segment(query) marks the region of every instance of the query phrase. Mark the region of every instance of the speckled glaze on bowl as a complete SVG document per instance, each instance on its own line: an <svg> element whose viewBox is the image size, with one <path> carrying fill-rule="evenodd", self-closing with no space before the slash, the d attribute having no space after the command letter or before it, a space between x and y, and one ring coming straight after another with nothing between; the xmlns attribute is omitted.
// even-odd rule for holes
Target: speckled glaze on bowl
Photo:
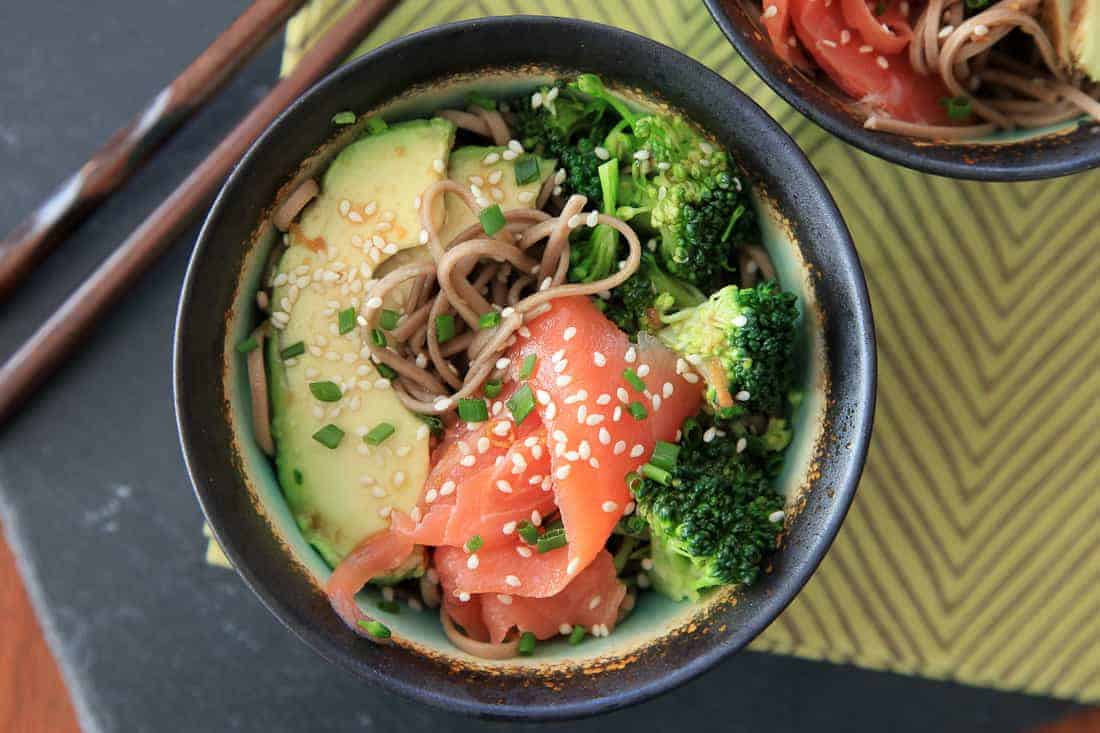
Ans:
<svg viewBox="0 0 1100 733"><path fill-rule="evenodd" d="M709 11L728 39L746 62L777 94L815 123L850 144L885 160L924 172L954 178L990 181L1015 181L1045 179L1071 174L1100 166L1100 123L1073 121L1040 129L997 134L976 142L958 143L935 143L907 136L867 130L851 98L833 84L823 73L807 74L778 58L760 21L761 7L759 0L704 0Z"/></svg>
<svg viewBox="0 0 1100 733"><path fill-rule="evenodd" d="M672 688L742 648L774 618L806 582L834 538L855 491L871 429L875 383L873 326L862 273L846 228L825 187L791 139L765 113L718 76L671 49L621 30L573 20L508 16L443 26L387 45L331 74L282 115L250 150L225 185L206 220L184 284L176 330L175 399L184 456L200 502L217 539L243 578L278 618L319 653L370 680L417 701L484 717L535 720L571 718L625 706ZM386 619L400 642L379 647L349 631L333 613L321 589L330 571L302 538L284 502L271 465L252 440L244 361L233 347L257 322L252 299L276 237L267 217L272 203L303 177L315 174L357 130L334 131L329 119L338 111L382 112L390 119L415 116L461 100L470 89L524 92L551 77L592 70L641 104L668 105L683 111L732 151L747 172L764 225L764 238L786 286L799 292L804 309L799 350L799 378L807 395L795 418L797 436L782 481L791 498L786 537L769 573L757 586L740 593L717 593L700 605L674 603L645 593L634 613L608 638L586 640L581 646L541 643L535 656L491 664L468 656L449 645L434 613L407 612Z"/></svg>

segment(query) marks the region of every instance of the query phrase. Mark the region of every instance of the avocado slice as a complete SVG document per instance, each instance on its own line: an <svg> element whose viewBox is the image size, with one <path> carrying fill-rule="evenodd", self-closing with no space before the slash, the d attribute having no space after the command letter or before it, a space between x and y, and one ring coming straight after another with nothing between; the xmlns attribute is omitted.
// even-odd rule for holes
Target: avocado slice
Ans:
<svg viewBox="0 0 1100 733"><path fill-rule="evenodd" d="M477 185L486 198L493 203L499 203L504 211L520 208L531 208L545 180L554 173L556 160L538 158L538 178L533 182L521 185L516 183L515 160L510 161L499 157L507 148L491 146L465 146L454 150L450 157L449 176L452 180L466 186ZM477 222L477 218L459 197L447 193L445 198L446 214L443 228L440 232L440 240L446 244L466 228ZM484 160L492 154L496 154L496 162L489 164ZM494 189L500 193L493 197Z"/></svg>
<svg viewBox="0 0 1100 733"><path fill-rule="evenodd" d="M1060 58L1067 69L1079 71L1094 80L1100 81L1100 0L1045 0L1042 15L1042 22Z"/></svg>
<svg viewBox="0 0 1100 733"><path fill-rule="evenodd" d="M363 282L373 276L377 265L368 254L374 243L360 244L375 233L377 223L390 223L378 233L403 248L418 244L418 215L413 201L422 190L441 177L435 161L447 161L455 127L444 120L420 120L396 125L350 145L339 154L323 177L322 192L288 234L288 247L277 266L272 293L273 323L283 323L266 349L278 477L289 506L304 536L330 565L336 566L360 541L389 526L389 510L410 511L416 503L429 468L429 432L425 424L404 406L368 357L367 335L357 324L341 334L340 312L363 309ZM344 432L341 441L331 449L312 437L321 427L332 424ZM323 402L311 390L310 383L332 381L341 389L338 400ZM391 424L395 432L378 446L368 445L362 437L382 422ZM408 567L383 580L391 581L424 571L424 553L418 553ZM284 359L281 352L300 343L305 347L302 354ZM374 201L375 213L368 218L363 207Z"/></svg>

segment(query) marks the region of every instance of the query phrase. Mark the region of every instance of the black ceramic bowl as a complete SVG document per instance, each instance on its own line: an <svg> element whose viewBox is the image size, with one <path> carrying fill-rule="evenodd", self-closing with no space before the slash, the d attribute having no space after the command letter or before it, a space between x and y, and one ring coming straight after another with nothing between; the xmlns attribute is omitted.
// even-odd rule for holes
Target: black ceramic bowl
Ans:
<svg viewBox="0 0 1100 733"><path fill-rule="evenodd" d="M760 20L761 6L759 0L705 0L708 9L726 36L746 62L776 93L803 114L828 131L852 145L886 160L924 172L955 178L989 181L1013 181L1043 179L1066 175L1100 166L1100 135L1096 124L1070 122L1039 131L1001 135L995 139L964 143L933 143L922 139L864 129L862 118L851 99L821 73L811 75L796 69L776 56Z"/></svg>
<svg viewBox="0 0 1100 733"><path fill-rule="evenodd" d="M845 225L824 186L792 140L756 105L715 74L673 50L621 30L571 20L515 17L474 21L436 28L384 46L330 75L284 113L254 145L226 183L205 222L183 289L176 331L175 398L183 451L196 492L218 542L248 584L281 621L321 654L375 683L415 700L465 713L512 719L562 719L622 707L678 685L740 649L767 626L803 586L832 542L856 489L871 428L875 382L875 354L871 315L862 273ZM785 540L769 574L745 592L719 592L700 605L673 603L645 593L634 612L610 637L586 640L583 645L542 644L534 657L491 663L469 657L446 642L435 615L407 612L387 619L400 643L378 647L349 631L332 611L321 589L329 570L303 540L286 507L270 465L252 440L244 363L233 347L257 322L253 296L276 235L267 219L273 202L302 176L313 175L348 137L334 135L331 117L338 111L383 112L390 120L459 102L470 89L526 91L548 78L580 70L600 73L614 88L644 104L665 104L681 109L730 149L748 173L768 245L786 287L799 293L804 311L797 369L806 397L794 419L797 433L782 482L790 497Z"/></svg>

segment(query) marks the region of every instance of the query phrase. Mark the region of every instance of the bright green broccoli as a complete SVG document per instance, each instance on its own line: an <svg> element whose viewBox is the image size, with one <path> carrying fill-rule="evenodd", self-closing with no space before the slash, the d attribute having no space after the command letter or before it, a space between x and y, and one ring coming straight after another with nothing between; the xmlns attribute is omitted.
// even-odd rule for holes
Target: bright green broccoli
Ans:
<svg viewBox="0 0 1100 733"><path fill-rule="evenodd" d="M619 232L612 227L601 224L590 230L587 240L580 240L573 244L571 256L572 260L569 275L571 282L593 282L607 277L614 272L619 260ZM601 188L602 212L608 214L614 214L619 183L619 169L617 161L608 161L597 168Z"/></svg>
<svg viewBox="0 0 1100 733"><path fill-rule="evenodd" d="M667 346L685 357L701 370L708 383L708 398L714 406L727 410L740 407L779 416L785 412L793 373L792 355L798 314L797 299L794 294L782 292L774 282L769 281L752 288L741 289L731 285L716 292L702 304L664 317L667 326L658 332L658 338Z"/></svg>
<svg viewBox="0 0 1100 733"><path fill-rule="evenodd" d="M694 419L687 423L674 465L664 470L650 464L642 468L642 476L631 480L631 489L637 503L637 513L649 522L653 566L650 575L657 589L675 600L698 598L699 592L718 585L751 584L759 577L763 561L776 546L785 501L772 483L775 468L758 460L754 452L738 449L738 439L704 440L702 436L717 426L709 425L707 432Z"/></svg>

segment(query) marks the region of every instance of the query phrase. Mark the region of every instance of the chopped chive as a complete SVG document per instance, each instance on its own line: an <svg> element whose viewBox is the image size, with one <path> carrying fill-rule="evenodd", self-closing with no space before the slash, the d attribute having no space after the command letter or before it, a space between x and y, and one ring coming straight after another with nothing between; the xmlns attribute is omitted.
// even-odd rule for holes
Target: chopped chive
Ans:
<svg viewBox="0 0 1100 733"><path fill-rule="evenodd" d="M247 353L252 351L259 347L259 343L253 334L248 337L236 345L237 352L243 353Z"/></svg>
<svg viewBox="0 0 1100 733"><path fill-rule="evenodd" d="M536 548L539 553L544 553L564 547L568 544L567 535L562 531L549 532L538 538Z"/></svg>
<svg viewBox="0 0 1100 733"><path fill-rule="evenodd" d="M502 383L498 380L491 380L484 383L483 391L486 397L492 399L497 397L502 392Z"/></svg>
<svg viewBox="0 0 1100 733"><path fill-rule="evenodd" d="M384 612L395 614L400 614L400 605L394 600L382 600L377 603L377 607Z"/></svg>
<svg viewBox="0 0 1100 733"><path fill-rule="evenodd" d="M493 328L499 325L501 321L501 314L497 311L490 311L479 317L479 328L484 330L485 329Z"/></svg>
<svg viewBox="0 0 1100 733"><path fill-rule="evenodd" d="M574 625L572 631L569 636L568 643L575 646L581 643L585 637L587 632L584 626L578 625Z"/></svg>
<svg viewBox="0 0 1100 733"><path fill-rule="evenodd" d="M664 441L657 441L652 455L650 459L650 463L659 468L669 471L673 470L676 466L680 449L678 445Z"/></svg>
<svg viewBox="0 0 1100 733"><path fill-rule="evenodd" d="M626 381L638 392L644 392L646 389L646 385L633 369L628 368L623 371L623 375Z"/></svg>
<svg viewBox="0 0 1100 733"><path fill-rule="evenodd" d="M534 371L537 358L536 354L532 353L527 355L522 363L521 368L518 373L519 379L523 380L530 378Z"/></svg>
<svg viewBox="0 0 1100 733"><path fill-rule="evenodd" d="M442 420L436 416L419 413L415 413L416 417L418 418L428 426L432 435L436 437L441 437L444 430L444 426Z"/></svg>
<svg viewBox="0 0 1100 733"><path fill-rule="evenodd" d="M517 185L525 185L537 181L539 177L539 161L534 155L524 154L516 159L514 165L515 179Z"/></svg>
<svg viewBox="0 0 1100 733"><path fill-rule="evenodd" d="M493 110L497 109L497 101L479 92L472 92L467 95L466 99L468 106L476 106L486 110Z"/></svg>
<svg viewBox="0 0 1100 733"><path fill-rule="evenodd" d="M457 411L460 420L468 423L477 422L483 422L488 420L489 414L487 404L483 399L475 398L459 398Z"/></svg>
<svg viewBox="0 0 1100 733"><path fill-rule="evenodd" d="M643 479L637 472L631 472L626 475L626 482L628 490L633 494L635 494L637 489L641 488Z"/></svg>
<svg viewBox="0 0 1100 733"><path fill-rule="evenodd" d="M368 445L376 446L381 444L395 433L396 429L392 423L386 422L382 422L377 425L366 434L363 439Z"/></svg>
<svg viewBox="0 0 1100 733"><path fill-rule="evenodd" d="M505 225L505 218L503 213L499 204L495 204L482 210L479 215L479 219L483 229L489 237L500 231Z"/></svg>
<svg viewBox="0 0 1100 733"><path fill-rule="evenodd" d="M313 439L330 449L335 449L341 442L345 434L343 430L332 424L327 424L312 435Z"/></svg>
<svg viewBox="0 0 1100 733"><path fill-rule="evenodd" d="M476 552L482 548L484 543L482 537L479 535L473 535L465 544L465 548L468 553L472 553Z"/></svg>
<svg viewBox="0 0 1100 733"><path fill-rule="evenodd" d="M438 343L443 344L455 337L455 320L453 315L447 314L437 316L435 326Z"/></svg>
<svg viewBox="0 0 1100 733"><path fill-rule="evenodd" d="M388 129L388 125L382 117L372 116L367 120L367 128L370 133L375 134L382 132Z"/></svg>
<svg viewBox="0 0 1100 733"><path fill-rule="evenodd" d="M302 471L298 469L293 469L293 477L296 484L302 485L304 477Z"/></svg>
<svg viewBox="0 0 1100 733"><path fill-rule="evenodd" d="M524 632L521 636L519 641L518 650L519 654L525 656L529 656L534 653L536 646L536 636L531 632Z"/></svg>
<svg viewBox="0 0 1100 733"><path fill-rule="evenodd" d="M517 526L516 533L520 536L522 540L528 544L535 544L539 539L539 534L537 528L529 521L525 520Z"/></svg>
<svg viewBox="0 0 1100 733"><path fill-rule="evenodd" d="M375 365L377 370L382 377L392 381L398 377L398 373L393 368L386 364L382 363L379 363Z"/></svg>
<svg viewBox="0 0 1100 733"><path fill-rule="evenodd" d="M643 420L649 415L645 407L639 402L636 401L629 404L628 410L633 417L638 420Z"/></svg>
<svg viewBox="0 0 1100 733"><path fill-rule="evenodd" d="M371 330L371 340L374 345L381 347L385 347L387 344L387 340L385 334L381 329L376 328Z"/></svg>
<svg viewBox="0 0 1100 733"><path fill-rule="evenodd" d="M608 306L606 301L598 298L592 299L592 303L598 311L602 312L606 312Z"/></svg>
<svg viewBox="0 0 1100 733"><path fill-rule="evenodd" d="M352 124L357 120L355 113L351 111L343 111L336 114L331 118L331 122L336 125L347 125Z"/></svg>
<svg viewBox="0 0 1100 733"><path fill-rule="evenodd" d="M534 410L535 402L533 394L529 385L525 383L513 395L506 404L513 416L514 422L518 425Z"/></svg>
<svg viewBox="0 0 1100 733"><path fill-rule="evenodd" d="M305 353L305 346L303 341L299 341L283 349L280 353L281 358L285 360L299 356Z"/></svg>
<svg viewBox="0 0 1100 733"><path fill-rule="evenodd" d="M353 330L356 324L356 311L354 307L350 307L342 310L338 313L338 330L341 335L345 334Z"/></svg>
<svg viewBox="0 0 1100 733"><path fill-rule="evenodd" d="M671 476L669 472L650 463L646 463L641 466L639 470L642 475L663 485L668 485Z"/></svg>
<svg viewBox="0 0 1100 733"><path fill-rule="evenodd" d="M728 240L737 221L739 220L746 210L744 204L739 204L732 213L724 231L722 235L720 241L725 242Z"/></svg>
<svg viewBox="0 0 1100 733"><path fill-rule="evenodd" d="M396 311L389 309L382 309L379 320L380 327L385 330L393 330L397 325L401 315Z"/></svg>
<svg viewBox="0 0 1100 733"><path fill-rule="evenodd" d="M544 531L548 533L553 532L557 530L564 530L564 525L563 521L559 518L549 523L544 525Z"/></svg>
<svg viewBox="0 0 1100 733"><path fill-rule="evenodd" d="M380 639L387 639L391 637L391 633L388 627L378 621L372 620L360 619L357 623L362 628L371 636Z"/></svg>
<svg viewBox="0 0 1100 733"><path fill-rule="evenodd" d="M309 388L314 397L320 401L329 402L334 402L339 400L342 396L342 392L339 386L333 382L329 381L319 381L309 383Z"/></svg>

